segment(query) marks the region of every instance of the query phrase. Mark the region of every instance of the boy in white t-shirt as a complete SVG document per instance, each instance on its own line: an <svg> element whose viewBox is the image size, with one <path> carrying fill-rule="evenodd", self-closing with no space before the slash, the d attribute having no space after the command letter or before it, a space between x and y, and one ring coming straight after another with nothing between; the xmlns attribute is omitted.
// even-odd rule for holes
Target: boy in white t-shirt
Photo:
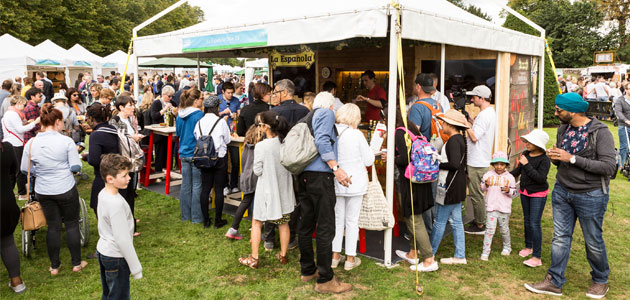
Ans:
<svg viewBox="0 0 630 300"><path fill-rule="evenodd" d="M130 182L129 171L132 166L131 162L126 158L118 154L106 154L102 158L100 166L100 173L105 182L105 188L98 194L98 231L100 237L97 244L98 259L100 267L101 282L103 291L102 299L130 299L130 291L129 276L133 275L136 280L142 278L142 268L133 245L134 219L129 206L125 200L119 193L119 189L125 189Z"/></svg>

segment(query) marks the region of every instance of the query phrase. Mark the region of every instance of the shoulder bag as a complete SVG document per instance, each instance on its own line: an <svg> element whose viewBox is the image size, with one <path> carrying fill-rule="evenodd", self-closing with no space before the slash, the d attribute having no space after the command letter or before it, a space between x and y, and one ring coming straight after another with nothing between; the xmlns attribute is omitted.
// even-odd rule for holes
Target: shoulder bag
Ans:
<svg viewBox="0 0 630 300"><path fill-rule="evenodd" d="M30 201L30 186L31 158L31 151L34 141L34 137L29 148L29 153L27 183L27 202L21 210L20 217L20 222L21 220L23 230L28 231L36 230L41 228L47 225L45 216L41 204L37 201Z"/></svg>

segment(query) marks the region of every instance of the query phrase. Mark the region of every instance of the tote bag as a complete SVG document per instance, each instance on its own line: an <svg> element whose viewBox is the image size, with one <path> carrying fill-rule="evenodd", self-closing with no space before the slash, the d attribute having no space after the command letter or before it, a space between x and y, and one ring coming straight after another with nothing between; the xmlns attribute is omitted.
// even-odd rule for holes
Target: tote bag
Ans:
<svg viewBox="0 0 630 300"><path fill-rule="evenodd" d="M366 195L364 195L360 212L358 223L358 227L369 230L385 230L394 226L395 220L381 186L376 173L375 166L372 166L372 180L368 185L368 190Z"/></svg>

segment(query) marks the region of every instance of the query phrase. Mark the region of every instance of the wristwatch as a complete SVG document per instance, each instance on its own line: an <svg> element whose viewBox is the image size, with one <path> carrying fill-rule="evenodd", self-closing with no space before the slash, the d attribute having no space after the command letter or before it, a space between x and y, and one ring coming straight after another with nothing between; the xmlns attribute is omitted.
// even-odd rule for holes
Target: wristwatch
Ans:
<svg viewBox="0 0 630 300"><path fill-rule="evenodd" d="M572 164L575 164L576 162L576 156L574 155L570 158L569 162Z"/></svg>
<svg viewBox="0 0 630 300"><path fill-rule="evenodd" d="M334 165L336 166L332 167L332 171L335 172L339 169L339 165Z"/></svg>

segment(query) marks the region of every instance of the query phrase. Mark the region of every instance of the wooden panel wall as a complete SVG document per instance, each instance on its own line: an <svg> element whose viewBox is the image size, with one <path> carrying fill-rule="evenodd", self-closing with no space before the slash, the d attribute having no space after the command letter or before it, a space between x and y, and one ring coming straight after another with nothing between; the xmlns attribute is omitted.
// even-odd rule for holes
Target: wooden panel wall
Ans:
<svg viewBox="0 0 630 300"><path fill-rule="evenodd" d="M497 134L495 138L495 151L507 151L508 145L508 135L510 100L510 64L511 54L503 52L498 55L496 90L496 107L495 107L497 115Z"/></svg>

